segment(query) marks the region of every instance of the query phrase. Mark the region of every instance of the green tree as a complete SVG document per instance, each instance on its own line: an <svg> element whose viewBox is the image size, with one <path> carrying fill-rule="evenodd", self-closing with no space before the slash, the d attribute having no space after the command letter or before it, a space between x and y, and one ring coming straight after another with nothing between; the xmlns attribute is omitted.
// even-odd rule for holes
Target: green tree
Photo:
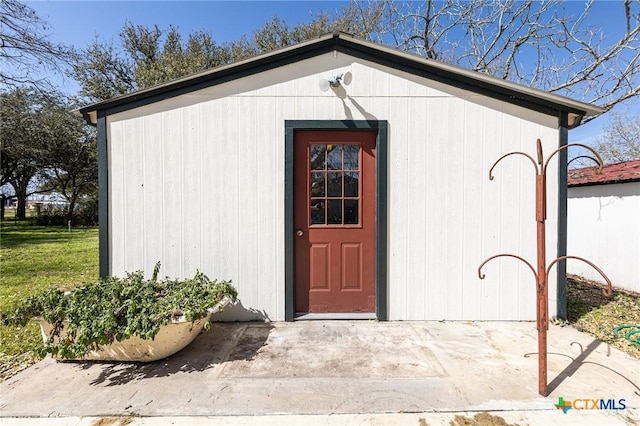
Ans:
<svg viewBox="0 0 640 426"><path fill-rule="evenodd" d="M249 38L245 36L228 44L219 45L207 31L195 31L184 39L174 26L162 31L158 26L149 27L127 23L120 32L120 46L116 47L110 44L102 44L98 39L79 55L69 74L81 84L80 95L91 101L99 101L173 80L181 77L311 39L336 29L350 33L364 39L369 39L382 19L385 4L376 2L364 8L356 3L346 6L333 16L326 13L320 14L307 23L301 23L291 26L276 16L270 19Z"/></svg>
<svg viewBox="0 0 640 426"><path fill-rule="evenodd" d="M36 181L43 179L41 164L45 159L44 149L46 139L40 123L41 113L46 107L49 102L41 93L31 89L20 88L11 92L0 94L0 186L8 185L13 189L13 193L5 194L10 198L16 197L17 201L16 217L23 220L26 216L26 202L28 196L38 192Z"/></svg>
<svg viewBox="0 0 640 426"><path fill-rule="evenodd" d="M136 83L139 87L144 88L172 80L197 72L228 63L230 59L228 49L217 45L209 33L201 31L191 33L185 42L177 30L173 27L169 27L162 44L160 38L163 34L156 25L152 30L142 26L134 26L130 24L123 29L123 42L125 49L134 62L135 78Z"/></svg>
<svg viewBox="0 0 640 426"><path fill-rule="evenodd" d="M276 49L300 43L331 32L335 30L354 35L355 37L365 40L379 39L382 30L381 25L385 22L383 18L387 10L384 2L370 2L366 4L353 2L339 9L334 15L324 12L320 13L308 22L299 22L293 26L276 16L267 21L263 26L254 32L251 41L244 37L230 45L232 52L232 59L236 60L272 51Z"/></svg>
<svg viewBox="0 0 640 426"><path fill-rule="evenodd" d="M131 70L132 64L120 55L112 44L102 44L96 39L90 47L79 53L68 74L80 83L79 96L89 101L98 101L114 97L134 91L138 88L135 82L135 77Z"/></svg>
<svg viewBox="0 0 640 426"><path fill-rule="evenodd" d="M173 27L164 32L156 26L151 28L127 22L120 34L121 47L116 48L112 45L103 45L97 40L79 55L69 74L81 84L80 95L91 101L99 101L176 79L194 73L231 62L231 51L229 47L219 46L208 32L200 31L190 34L185 41L180 33Z"/></svg>
<svg viewBox="0 0 640 426"><path fill-rule="evenodd" d="M43 173L45 177L43 186L63 195L67 202L67 209L66 220L73 222L75 208L81 196L95 194L97 187L97 149L95 128L87 125L82 118L72 113L73 105L63 99L59 99L43 115L41 124L47 133L46 138L48 142L45 148L46 157L41 164Z"/></svg>
<svg viewBox="0 0 640 426"><path fill-rule="evenodd" d="M71 220L78 198L83 194L92 192L97 184L97 170L96 147L94 130L83 123L82 119L71 113L71 104L58 94L43 92L35 89L20 88L0 94L0 128L1 142L0 163L1 169L0 186L9 185L14 192L5 195L17 198L16 218L23 220L26 216L26 201L31 194L59 191L68 201L67 219Z"/></svg>

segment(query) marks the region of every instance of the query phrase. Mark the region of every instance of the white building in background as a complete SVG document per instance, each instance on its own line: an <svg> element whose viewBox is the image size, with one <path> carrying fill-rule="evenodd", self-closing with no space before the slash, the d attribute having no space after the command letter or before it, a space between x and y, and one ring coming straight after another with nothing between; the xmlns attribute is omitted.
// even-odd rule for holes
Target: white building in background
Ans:
<svg viewBox="0 0 640 426"><path fill-rule="evenodd" d="M640 292L640 160L636 160L605 166L599 175L594 167L583 168L569 171L568 190L568 253L586 258L600 267L616 287ZM603 278L588 265L577 261L568 261L566 272L601 282Z"/></svg>

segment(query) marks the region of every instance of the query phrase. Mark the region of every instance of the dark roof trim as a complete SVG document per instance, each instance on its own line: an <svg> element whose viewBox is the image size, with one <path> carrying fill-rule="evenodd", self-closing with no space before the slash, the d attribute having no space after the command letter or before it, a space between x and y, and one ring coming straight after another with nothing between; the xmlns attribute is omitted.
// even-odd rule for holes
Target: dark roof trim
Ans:
<svg viewBox="0 0 640 426"><path fill-rule="evenodd" d="M566 112L569 116L569 127L577 127L585 115L593 115L603 112L601 108L542 91L529 88L483 74L432 60L377 44L360 40L342 33L334 33L309 41L281 49L249 59L209 70L150 88L90 105L79 110L88 122L95 124L97 120L97 112L101 111L107 115L124 111L266 71L333 51L349 54L355 57L493 98L546 114L557 116L559 112Z"/></svg>

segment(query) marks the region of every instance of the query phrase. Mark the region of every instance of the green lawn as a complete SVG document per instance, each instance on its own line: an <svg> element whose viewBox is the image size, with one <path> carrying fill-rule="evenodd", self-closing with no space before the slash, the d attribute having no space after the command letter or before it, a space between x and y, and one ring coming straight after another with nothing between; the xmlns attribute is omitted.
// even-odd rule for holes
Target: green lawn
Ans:
<svg viewBox="0 0 640 426"><path fill-rule="evenodd" d="M98 228L74 229L69 233L67 228L47 227L38 227L11 220L5 220L0 227L0 310L6 310L17 300L51 287L70 288L86 282L93 281L98 278ZM7 369L8 365L33 359L32 348L41 338L34 322L24 328L0 327L0 376Z"/></svg>

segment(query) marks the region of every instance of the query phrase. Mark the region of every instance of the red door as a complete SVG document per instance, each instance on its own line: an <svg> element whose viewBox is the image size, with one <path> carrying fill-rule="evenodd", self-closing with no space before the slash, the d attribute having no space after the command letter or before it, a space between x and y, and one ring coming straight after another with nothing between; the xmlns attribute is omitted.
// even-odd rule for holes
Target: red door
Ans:
<svg viewBox="0 0 640 426"><path fill-rule="evenodd" d="M375 312L376 242L376 211L375 192L376 188L375 131L298 131L295 135L294 217L295 223L295 309L297 313L322 313Z"/></svg>

